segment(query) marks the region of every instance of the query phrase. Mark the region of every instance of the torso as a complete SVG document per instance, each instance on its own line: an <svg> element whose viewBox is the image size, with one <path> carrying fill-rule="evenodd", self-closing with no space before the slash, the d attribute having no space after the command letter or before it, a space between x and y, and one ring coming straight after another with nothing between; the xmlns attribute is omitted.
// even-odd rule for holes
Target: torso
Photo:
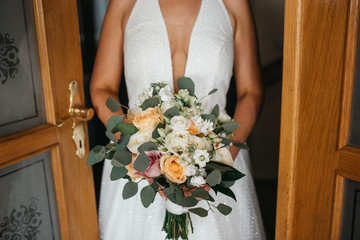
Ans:
<svg viewBox="0 0 360 240"><path fill-rule="evenodd" d="M190 37L200 9L201 1L207 1L205 0L179 0L175 1L167 0L159 0L161 10L166 26L170 45L172 62L173 78L175 89L177 92L175 81L180 77L184 76L188 53ZM123 34L124 32L130 15L136 1L132 0L133 3L128 5L130 6L126 10L123 19L122 26ZM234 16L229 8L227 8L233 28L234 30L236 24ZM223 2L227 7L226 0Z"/></svg>

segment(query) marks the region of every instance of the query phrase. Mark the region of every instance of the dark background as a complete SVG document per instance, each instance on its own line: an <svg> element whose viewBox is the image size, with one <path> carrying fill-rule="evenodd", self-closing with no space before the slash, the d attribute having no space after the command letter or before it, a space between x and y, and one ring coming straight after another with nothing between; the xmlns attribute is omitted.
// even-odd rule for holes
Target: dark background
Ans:
<svg viewBox="0 0 360 240"><path fill-rule="evenodd" d="M257 123L252 133L247 142L249 144L255 183L266 233L269 240L274 239L275 233L276 198L277 190L277 177L279 146L280 124L281 96L282 64L283 14L283 9L284 5L283 0L250 0L258 35L262 77L265 92L262 110ZM92 107L89 91L89 86L92 69L96 53L96 47L103 15L106 8L106 0L78 0L78 11L83 62L85 97L87 107ZM96 115L88 124L90 148L96 145L104 145L109 141L105 135L105 128L97 117ZM93 166L94 179L96 196L97 202L99 198L102 168L102 162ZM123 105L127 105L127 98L125 82L123 79L122 81L119 95L120 101ZM233 78L228 93L228 103L236 101L236 95ZM228 113L232 115L234 111L234 104L228 104L227 109Z"/></svg>

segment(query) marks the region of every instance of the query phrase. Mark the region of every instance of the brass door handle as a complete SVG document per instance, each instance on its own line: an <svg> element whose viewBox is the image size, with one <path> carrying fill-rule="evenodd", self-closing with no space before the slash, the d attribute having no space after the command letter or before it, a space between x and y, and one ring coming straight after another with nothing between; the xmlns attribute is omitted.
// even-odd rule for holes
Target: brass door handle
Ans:
<svg viewBox="0 0 360 240"><path fill-rule="evenodd" d="M56 124L59 128L60 127L69 120L74 119L76 119L80 121L87 121L91 120L94 115L94 110L91 108L87 108L71 107L69 110L69 115L67 118L57 121Z"/></svg>
<svg viewBox="0 0 360 240"><path fill-rule="evenodd" d="M76 155L82 159L85 155L85 134L83 122L88 121L94 116L94 110L91 108L86 108L75 106L73 106L73 100L78 92L79 86L78 81L74 80L69 83L70 98L69 111L68 109L69 115L65 119L61 119L56 122L56 127L60 127L70 120L73 122L72 129L73 127L73 133L72 138L75 144L76 148Z"/></svg>

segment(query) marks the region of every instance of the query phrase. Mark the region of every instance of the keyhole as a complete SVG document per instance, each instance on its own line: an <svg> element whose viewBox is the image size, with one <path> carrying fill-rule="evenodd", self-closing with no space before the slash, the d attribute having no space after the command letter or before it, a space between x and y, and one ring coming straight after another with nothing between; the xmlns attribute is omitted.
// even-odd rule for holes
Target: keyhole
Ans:
<svg viewBox="0 0 360 240"><path fill-rule="evenodd" d="M79 147L81 150L82 146L82 142L83 141L79 140Z"/></svg>

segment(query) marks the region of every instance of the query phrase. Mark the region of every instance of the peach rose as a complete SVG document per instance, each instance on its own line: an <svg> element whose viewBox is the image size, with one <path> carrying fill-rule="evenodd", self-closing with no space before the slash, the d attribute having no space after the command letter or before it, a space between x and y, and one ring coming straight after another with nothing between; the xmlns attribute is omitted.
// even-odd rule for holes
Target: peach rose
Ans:
<svg viewBox="0 0 360 240"><path fill-rule="evenodd" d="M160 160L160 165L161 171L166 177L168 179L172 182L180 184L180 183L184 183L186 181L187 177L185 173L186 172L186 168L181 165L179 159L179 157L175 155L171 155L167 154L168 155L163 155Z"/></svg>
<svg viewBox="0 0 360 240"><path fill-rule="evenodd" d="M163 121L163 115L159 108L157 107L153 107L155 108L147 108L147 109L136 114L133 120L133 124L141 131L152 131L155 129L159 122Z"/></svg>

